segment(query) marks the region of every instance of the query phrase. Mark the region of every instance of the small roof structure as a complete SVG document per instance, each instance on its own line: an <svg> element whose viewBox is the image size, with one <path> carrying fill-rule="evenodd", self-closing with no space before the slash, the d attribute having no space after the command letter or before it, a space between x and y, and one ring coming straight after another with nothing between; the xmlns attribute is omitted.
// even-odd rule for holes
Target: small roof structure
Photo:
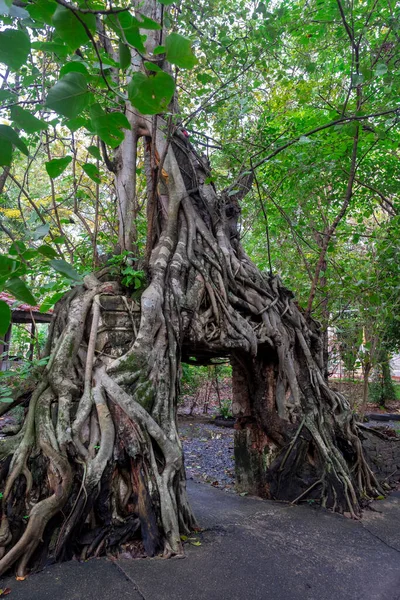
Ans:
<svg viewBox="0 0 400 600"><path fill-rule="evenodd" d="M43 313L39 312L39 306L31 306L25 303L19 302L7 292L0 292L0 299L7 303L11 310L11 321L8 330L2 340L0 337L0 372L10 368L10 362L9 351L13 324L30 324L30 337L31 339L28 356L31 361L34 354L35 331L37 323L47 323L51 322L53 310Z"/></svg>
<svg viewBox="0 0 400 600"><path fill-rule="evenodd" d="M39 306L31 306L27 304L19 302L8 293L3 291L4 292L0 292L0 300L2 300L8 304L12 313L12 323L43 322L51 322L53 310L52 309L45 313L41 313L39 310Z"/></svg>

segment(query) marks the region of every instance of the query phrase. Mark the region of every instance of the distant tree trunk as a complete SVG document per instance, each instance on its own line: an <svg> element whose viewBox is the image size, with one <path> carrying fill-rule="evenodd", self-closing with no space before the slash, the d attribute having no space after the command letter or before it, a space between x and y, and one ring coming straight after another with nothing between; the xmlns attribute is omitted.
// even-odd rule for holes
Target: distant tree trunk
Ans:
<svg viewBox="0 0 400 600"><path fill-rule="evenodd" d="M218 193L212 183L210 167L177 126L168 137L164 118L135 116L132 134L126 138L129 151L144 136L152 224L149 230L148 282L138 303L106 269L85 278L84 284L73 289L58 303L48 342L49 361L31 398L21 432L1 442L2 519L0 529L0 574L16 564L17 576L24 577L30 566L45 564L49 557L59 560L77 556L85 559L105 553L145 551L149 557L161 552L166 556L182 553L181 537L196 525L187 498L181 445L177 431L176 412L181 361L196 358L201 365L221 356L231 357L234 371L234 409L239 421L235 444L239 485L264 496L292 500L302 494L319 500L325 506L359 515L361 498L376 494L377 484L364 458L356 424L346 399L330 390L324 378L321 335L312 320L306 320L280 279L263 275L243 251L238 230L239 204L252 185L252 174L243 175L228 189ZM131 209L134 192L121 205L124 248L131 248ZM145 9L152 18L161 5L147 1ZM156 155L163 159L162 170L150 160ZM129 160L120 151L118 161Z"/></svg>

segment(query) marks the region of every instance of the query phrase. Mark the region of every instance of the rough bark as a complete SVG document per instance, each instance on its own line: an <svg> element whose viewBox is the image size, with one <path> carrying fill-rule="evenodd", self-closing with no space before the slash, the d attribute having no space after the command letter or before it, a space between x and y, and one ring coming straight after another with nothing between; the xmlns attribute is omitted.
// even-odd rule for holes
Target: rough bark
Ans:
<svg viewBox="0 0 400 600"><path fill-rule="evenodd" d="M21 432L1 442L2 468L1 573L16 563L18 576L24 577L29 565L43 562L43 557L59 559L75 555L86 558L106 552L128 551L133 554L182 553L180 536L196 526L186 497L182 453L176 426L176 406L181 361L196 358L200 365L208 363L215 357L230 356L234 367L234 408L238 421L236 448L238 485L260 495L293 501L302 496L318 499L325 506L359 515L361 499L376 494L378 485L364 458L354 418L344 397L330 390L324 378L321 337L315 324L305 318L289 292L276 277L264 276L247 257L238 239L239 200L251 184L249 180L237 194L218 194L209 180L209 166L177 128L171 140L166 140L162 126L157 129L156 149L165 158L156 197L157 223L148 274L149 283L138 304L106 272L86 278L84 285L73 290L58 305L49 342L50 360L29 403Z"/></svg>

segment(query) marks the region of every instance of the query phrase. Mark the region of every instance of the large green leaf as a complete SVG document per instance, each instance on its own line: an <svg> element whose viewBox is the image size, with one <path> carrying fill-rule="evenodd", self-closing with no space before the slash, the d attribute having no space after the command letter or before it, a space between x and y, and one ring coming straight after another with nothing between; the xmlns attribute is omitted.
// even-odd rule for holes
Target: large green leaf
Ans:
<svg viewBox="0 0 400 600"><path fill-rule="evenodd" d="M32 19L36 21L44 22L48 25L52 25L52 17L57 7L57 3L53 0L34 0L36 1L26 7Z"/></svg>
<svg viewBox="0 0 400 600"><path fill-rule="evenodd" d="M7 303L2 300L0 300L0 336L4 336L8 329L11 321L11 310Z"/></svg>
<svg viewBox="0 0 400 600"><path fill-rule="evenodd" d="M78 272L70 265L65 261L61 259L55 259L50 261L50 264L56 271L70 279L76 281L82 281L82 278Z"/></svg>
<svg viewBox="0 0 400 600"><path fill-rule="evenodd" d="M0 254L0 277L9 277L16 269L18 265L18 263L14 260L4 255Z"/></svg>
<svg viewBox="0 0 400 600"><path fill-rule="evenodd" d="M106 113L100 105L96 103L90 107L91 126L93 130L102 140L113 148L117 147L124 140L124 134L122 129L130 129L130 125L126 116L119 112Z"/></svg>
<svg viewBox="0 0 400 600"><path fill-rule="evenodd" d="M30 51L31 45L28 35L22 31L9 29L0 32L0 62L4 63L14 71L18 71L22 65L26 62Z"/></svg>
<svg viewBox="0 0 400 600"><path fill-rule="evenodd" d="M3 139L0 143L0 166L10 166L12 161L12 143L7 140Z"/></svg>
<svg viewBox="0 0 400 600"><path fill-rule="evenodd" d="M169 74L162 72L158 72L148 77L142 73L134 73L128 87L128 96L133 106L143 114L156 114L165 111L174 94L175 88L175 84L173 79Z"/></svg>
<svg viewBox="0 0 400 600"><path fill-rule="evenodd" d="M50 90L46 101L46 105L58 113L72 119L76 117L86 108L91 96L88 91L87 84L85 77L82 73L70 72L57 82L57 84Z"/></svg>
<svg viewBox="0 0 400 600"><path fill-rule="evenodd" d="M29 289L23 281L16 277L7 281L5 288L10 291L14 297L18 300L26 303L32 306L36 306L37 302Z"/></svg>
<svg viewBox="0 0 400 600"><path fill-rule="evenodd" d="M85 173L95 182L97 183L101 183L101 179L100 176L99 171L95 165L91 163L85 163L87 164L82 164L82 168Z"/></svg>
<svg viewBox="0 0 400 600"><path fill-rule="evenodd" d="M11 117L18 127L22 129L27 133L32 133L47 129L48 128L48 124L32 115L32 113L24 109L19 106L13 106L11 110Z"/></svg>
<svg viewBox="0 0 400 600"><path fill-rule="evenodd" d="M67 156L59 159L53 159L45 163L45 167L47 172L49 176L53 179L61 175L67 167L72 161L72 156Z"/></svg>
<svg viewBox="0 0 400 600"><path fill-rule="evenodd" d="M0 144L2 144L4 139L17 147L22 153L29 157L29 152L27 147L25 143L21 140L16 132L10 127L6 125L0 125Z"/></svg>
<svg viewBox="0 0 400 600"><path fill-rule="evenodd" d="M63 6L58 5L56 10L52 18L52 22L59 36L70 48L73 52L75 50L88 41L89 37L88 32L95 32L96 28L96 20L94 14L85 14L79 13L78 16L71 10Z"/></svg>
<svg viewBox="0 0 400 600"><path fill-rule="evenodd" d="M190 40L177 33L172 33L167 36L165 43L166 53L166 57L169 62L176 65L181 68L190 69L194 67L198 62L192 51Z"/></svg>

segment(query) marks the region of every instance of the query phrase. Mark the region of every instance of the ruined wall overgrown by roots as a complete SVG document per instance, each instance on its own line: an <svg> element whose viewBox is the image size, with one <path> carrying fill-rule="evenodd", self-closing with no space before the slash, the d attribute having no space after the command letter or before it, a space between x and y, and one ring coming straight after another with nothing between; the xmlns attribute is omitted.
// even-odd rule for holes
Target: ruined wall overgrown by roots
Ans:
<svg viewBox="0 0 400 600"><path fill-rule="evenodd" d="M311 493L326 507L359 515L361 500L377 495L380 488L364 456L356 422L343 395L330 390L323 376L322 336L313 320L307 320L279 278L261 273L244 252L239 233L240 200L251 187L252 174L241 177L232 187L218 195L212 183L209 166L178 129L171 139L165 136L165 125L159 117L155 139L145 145L145 168L148 181L158 183L149 194L149 215L153 215L147 271L148 283L138 304L106 273L86 277L84 286L74 288L58 306L48 346L50 359L30 400L22 431L1 442L2 519L0 529L0 574L15 564L20 577L42 557L67 558L74 554L86 559L109 551L153 555L161 551L166 556L183 552L180 537L196 525L186 495L181 444L175 424L181 360L195 360L204 365L219 356L231 356L234 373L234 408L238 423L243 465L259 494L293 500ZM153 136L152 122L143 118L140 126L148 142ZM160 163L154 165L151 158L157 155Z"/></svg>

